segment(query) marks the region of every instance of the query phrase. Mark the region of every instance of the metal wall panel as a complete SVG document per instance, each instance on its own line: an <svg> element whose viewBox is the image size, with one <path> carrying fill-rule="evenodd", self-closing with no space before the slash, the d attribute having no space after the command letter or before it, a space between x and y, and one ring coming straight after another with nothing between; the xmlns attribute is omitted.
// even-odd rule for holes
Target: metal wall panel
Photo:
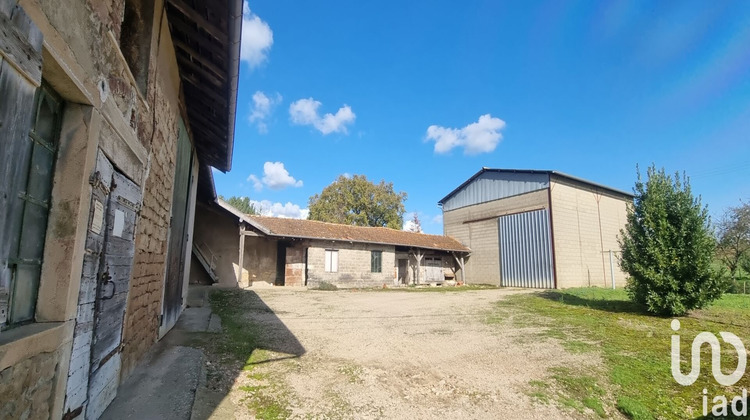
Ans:
<svg viewBox="0 0 750 420"><path fill-rule="evenodd" d="M547 188L549 184L549 175L545 173L526 173L504 172L488 171L483 173L448 199L443 204L443 211L447 211L521 194Z"/></svg>
<svg viewBox="0 0 750 420"><path fill-rule="evenodd" d="M552 261L552 251L548 209L539 210L502 216L498 219L501 276L501 285L508 287L541 288L554 288L554 271Z"/></svg>

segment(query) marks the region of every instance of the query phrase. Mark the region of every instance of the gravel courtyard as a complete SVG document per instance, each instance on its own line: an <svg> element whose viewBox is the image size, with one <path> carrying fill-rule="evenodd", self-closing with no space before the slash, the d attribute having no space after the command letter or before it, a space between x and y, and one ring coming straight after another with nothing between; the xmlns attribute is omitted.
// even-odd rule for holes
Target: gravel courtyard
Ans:
<svg viewBox="0 0 750 420"><path fill-rule="evenodd" d="M259 345L246 369L233 375L230 393L212 418L226 418L232 411L234 418L507 418L522 419L589 417L533 399L529 384L533 381L544 381L550 368L562 366L595 367L600 363L595 354L569 354L556 340L548 338L533 328L512 327L502 317L514 317L513 313L505 312L499 320L493 304L518 291L496 289L448 292L380 291L339 291L331 292L271 288L243 292L242 321L257 331Z"/></svg>

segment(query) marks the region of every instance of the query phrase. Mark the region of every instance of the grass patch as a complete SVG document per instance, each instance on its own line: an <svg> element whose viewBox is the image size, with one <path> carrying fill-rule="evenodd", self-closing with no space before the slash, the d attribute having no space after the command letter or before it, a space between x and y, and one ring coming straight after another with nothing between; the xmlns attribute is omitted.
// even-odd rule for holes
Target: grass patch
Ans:
<svg viewBox="0 0 750 420"><path fill-rule="evenodd" d="M356 365L344 365L338 368L338 372L346 377L349 383L363 383L362 375L363 371L361 367Z"/></svg>
<svg viewBox="0 0 750 420"><path fill-rule="evenodd" d="M741 393L742 388L750 388L750 378L747 374L731 390L716 383L711 374L710 348L704 345L701 360L701 374L696 383L688 387L678 385L671 375L671 319L648 315L638 306L629 301L624 290L586 288L512 296L498 303L498 312L506 313L518 310L532 314L543 320L537 326L549 329L548 336L560 339L568 350L581 350L598 349L601 353L618 410L632 419L678 419L699 417L702 413L702 389L708 389L709 403L714 396L723 395L729 399ZM692 340L699 332L706 331L716 334L721 331L731 332L744 339L750 336L750 296L727 295L710 307L680 318L681 328L682 372L688 372ZM552 378L570 399L567 404L573 408L588 407L598 413L605 412L601 398L588 399L600 395L589 378L577 376L571 372L554 371ZM722 365L725 373L733 371L737 363L737 354L725 344L726 351L722 351Z"/></svg>
<svg viewBox="0 0 750 420"><path fill-rule="evenodd" d="M550 369L551 375L546 381L530 380L531 391L527 394L536 400L545 404L549 404L551 400L555 400L561 405L583 414L589 409L601 417L607 417L602 401L606 397L606 393L593 376L582 374L575 370L564 367Z"/></svg>
<svg viewBox="0 0 750 420"><path fill-rule="evenodd" d="M236 290L220 290L212 292L209 298L212 309L222 320L222 333L212 335L204 341L205 349L217 356L220 362L228 366L235 365L241 375L245 375L251 384L237 388L246 394L241 400L257 419L274 420L289 418L293 413L288 408L287 400L288 394L282 382L273 380L270 374L256 368L259 364L272 358L274 353L261 348L260 333L259 327L248 321L245 316L250 311L264 311L263 306L259 305L259 298L254 294Z"/></svg>
<svg viewBox="0 0 750 420"><path fill-rule="evenodd" d="M212 341L216 350L225 356L231 357L239 361L244 361L246 366L250 363L253 356L258 347L258 328L243 319L247 296L235 291L222 290L211 293L210 300L212 311L222 319L222 333L217 335L216 339Z"/></svg>
<svg viewBox="0 0 750 420"><path fill-rule="evenodd" d="M552 369L553 374L552 378L561 389L563 395L568 397L563 397L563 401L567 401L569 406L576 409L581 413L585 412L585 408L589 408L601 417L606 416L601 400L605 396L605 392L599 385L594 377L585 375L581 375L569 368L560 367Z"/></svg>
<svg viewBox="0 0 750 420"><path fill-rule="evenodd" d="M280 420L289 418L292 413L290 409L288 409L286 405L275 398L265 393L262 391L253 393L251 398L248 398L247 406L255 415L256 419L269 420Z"/></svg>

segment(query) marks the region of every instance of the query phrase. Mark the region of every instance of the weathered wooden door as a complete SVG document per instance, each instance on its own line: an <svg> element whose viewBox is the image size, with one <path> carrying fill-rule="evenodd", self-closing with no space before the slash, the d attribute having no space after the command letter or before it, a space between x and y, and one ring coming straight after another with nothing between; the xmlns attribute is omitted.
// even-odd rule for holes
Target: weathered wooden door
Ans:
<svg viewBox="0 0 750 420"><path fill-rule="evenodd" d="M192 153L192 147L184 125L180 120L180 129L177 148L176 165L170 225L170 233L167 257L167 273L162 312L162 326L161 330L164 334L175 324L180 313L183 301L183 285L185 270L186 246L188 241L187 234L187 227L191 181Z"/></svg>
<svg viewBox="0 0 750 420"><path fill-rule="evenodd" d="M408 259L398 259L398 265L397 272L398 284L406 284L408 280Z"/></svg>
<svg viewBox="0 0 750 420"><path fill-rule="evenodd" d="M436 282L440 283L444 281L444 274L442 264L442 258L438 257L425 257L425 282L430 283Z"/></svg>
<svg viewBox="0 0 750 420"><path fill-rule="evenodd" d="M122 338L122 330L134 255L134 229L141 196L140 188L112 167L111 163L100 152L94 179L94 196L92 200L93 211L89 237L92 246L97 247L94 242L99 242L100 250L95 278L91 285L95 297L93 308L93 328L91 340L89 377L88 382L88 406L85 418L98 418L115 396L120 375L120 350ZM86 281L82 280L82 288Z"/></svg>

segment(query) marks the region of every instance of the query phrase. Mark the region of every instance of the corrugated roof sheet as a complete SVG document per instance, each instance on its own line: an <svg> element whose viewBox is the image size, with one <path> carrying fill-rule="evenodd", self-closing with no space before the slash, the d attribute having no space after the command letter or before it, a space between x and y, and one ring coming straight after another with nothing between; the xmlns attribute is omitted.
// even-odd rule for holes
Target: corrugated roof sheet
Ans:
<svg viewBox="0 0 750 420"><path fill-rule="evenodd" d="M392 245L447 251L470 252L470 249L451 237L410 232L381 227L366 227L329 223L309 220L291 219L262 216L246 216L246 218L263 227L273 236L296 238L329 240Z"/></svg>
<svg viewBox="0 0 750 420"><path fill-rule="evenodd" d="M438 202L439 205L442 205L449 199L484 173L488 172L507 173L545 174L564 178L608 191L612 193L626 197L633 197L633 194L628 192L590 181L585 179L573 176L559 171L549 170L515 169L507 169L482 167L483 168L457 187Z"/></svg>

